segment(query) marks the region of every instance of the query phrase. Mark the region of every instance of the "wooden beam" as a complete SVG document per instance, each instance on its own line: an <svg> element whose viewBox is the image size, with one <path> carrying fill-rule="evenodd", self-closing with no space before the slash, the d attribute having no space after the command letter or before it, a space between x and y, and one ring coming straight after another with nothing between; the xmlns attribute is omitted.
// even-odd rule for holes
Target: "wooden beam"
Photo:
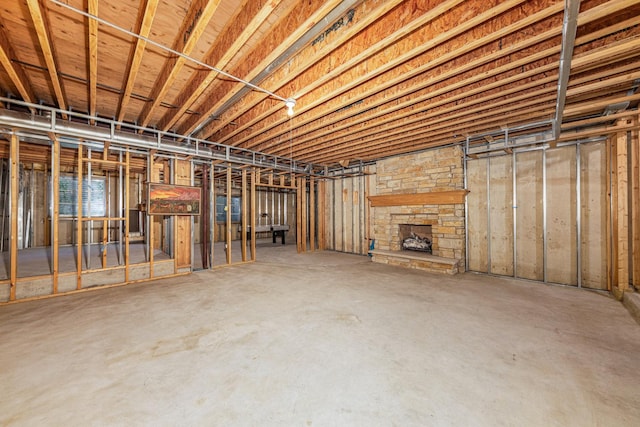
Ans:
<svg viewBox="0 0 640 427"><path fill-rule="evenodd" d="M98 22L94 19L88 18L88 35L89 57L89 113L91 117L96 116L97 95L98 63ZM98 16L98 0L88 0L88 13L94 16ZM90 123L95 125L95 120L91 120Z"/></svg>
<svg viewBox="0 0 640 427"><path fill-rule="evenodd" d="M632 272L632 283L636 288L640 288L640 130L636 129L631 132L631 180L632 178L630 197L631 195L631 222L632 244L631 252L633 269ZM638 116L636 110L636 124L640 124L640 116Z"/></svg>
<svg viewBox="0 0 640 427"><path fill-rule="evenodd" d="M300 188L301 196L301 252L307 252L307 245L308 215L307 190L306 192L307 181L306 177L301 177L300 180L301 184Z"/></svg>
<svg viewBox="0 0 640 427"><path fill-rule="evenodd" d="M247 55L247 60L242 62L230 72L234 75L241 76L249 82L256 77L279 57L312 27L319 22L333 9L340 4L340 0L330 0L324 1L314 0L299 4L289 15L281 17L279 21L256 48L252 51L253 55ZM180 127L178 132L184 135L189 134L202 124L204 119L214 113L221 107L233 96L245 86L238 84L231 90L225 85L220 84L211 90L206 100L198 108L201 112L200 116L187 119ZM274 39L282 41L273 49ZM269 52L268 56L264 56L264 52ZM209 129L204 132L209 133Z"/></svg>
<svg viewBox="0 0 640 427"><path fill-rule="evenodd" d="M297 83L301 87L294 96L300 101L297 116L309 110L318 111L312 117L306 116L303 123L299 118L296 124L299 126L326 116L327 111L334 111L343 107L341 94L358 87L358 99L364 99L381 92L380 100L385 103L390 101L389 92L385 90L430 70L480 46L505 36L510 31L514 31L526 24L519 23L485 37L474 40L447 54L428 61L418 61L416 58L448 40L460 35L490 18L513 7L523 0L510 0L453 28L426 41L420 31L408 37L403 25L388 40L369 46L359 54L337 67L327 66L321 62L314 66L328 68L332 71L319 73L310 70L307 74L314 77L304 83ZM234 145L249 141L245 148L255 147L269 139L278 138L272 133L267 133L265 127L255 125L256 121L251 121L235 127L234 135L244 130L247 125L260 130L259 137L250 132L252 138L247 138L248 133L243 134L242 138L234 141ZM407 28L419 28L456 5L455 0L442 3L407 26ZM415 48L409 49L404 55L389 54L389 42L395 43L405 37L413 41ZM286 118L273 115L270 121L268 129L280 130L276 126L284 122ZM329 92L321 86L335 79L331 86L337 88ZM355 77L352 69L360 65L364 69ZM394 99L406 95L405 91L394 91ZM242 119L246 120L257 113L251 112L243 114ZM405 66L410 59L420 63L413 66ZM413 86L406 93L412 93L421 88ZM347 110L340 115L347 117L353 114ZM472 69L479 65L475 62L466 69ZM272 115L275 111L267 111L263 116ZM528 17L527 23L535 22L533 17ZM552 10L561 10L563 5L558 5ZM490 60L482 57L482 64ZM227 140L226 136L218 141L223 142ZM411 7L410 3L406 2L405 8ZM319 127L325 127L327 123L321 123ZM428 82L424 87L434 85ZM500 55L508 55L501 50ZM368 109L376 105L367 105Z"/></svg>
<svg viewBox="0 0 640 427"><path fill-rule="evenodd" d="M301 198L302 190L302 178L299 177L295 179L297 183L296 200L296 238L297 252L302 253L302 196Z"/></svg>
<svg viewBox="0 0 640 427"><path fill-rule="evenodd" d="M9 301L14 301L16 297L18 254L18 222L19 178L19 168L20 164L19 157L19 138L15 133L11 135L10 148L10 214L10 291Z"/></svg>
<svg viewBox="0 0 640 427"><path fill-rule="evenodd" d="M124 230L125 248L125 282L130 282L130 262L131 264L130 255L130 202L130 153L129 149L126 149L125 154L125 161L124 192L124 202L125 226Z"/></svg>
<svg viewBox="0 0 640 427"><path fill-rule="evenodd" d="M128 104L130 100L145 49L146 43L145 39L136 38L135 47L129 61L129 66L124 88L118 108L117 120L121 122L124 120ZM141 20L137 26L139 35L145 38L148 38L154 18L156 13L159 0L147 0Z"/></svg>
<svg viewBox="0 0 640 427"><path fill-rule="evenodd" d="M53 253L52 260L52 266L53 274L52 278L53 282L53 292L55 295L58 291L59 265L59 213L60 199L59 195L60 189L60 143L55 134L52 138L52 155L53 159L52 170L52 190L53 194L52 199L52 226L51 237Z"/></svg>
<svg viewBox="0 0 640 427"><path fill-rule="evenodd" d="M241 245L242 261L245 262L247 261L247 253L246 249L247 243L247 232L246 234L247 226L247 173L246 169L242 169L242 181L241 198L242 202L241 213Z"/></svg>
<svg viewBox="0 0 640 427"><path fill-rule="evenodd" d="M310 249L313 252L316 248L316 217L315 184L315 180L313 176L310 177L309 192L309 225L310 233L309 231Z"/></svg>
<svg viewBox="0 0 640 427"><path fill-rule="evenodd" d="M82 220L83 214L83 193L82 195L83 187L83 146L79 143L77 150L77 173L76 171L77 186L76 227L76 244L77 248L76 259L76 289L82 289L82 276L83 254L83 236L82 236L84 224Z"/></svg>
<svg viewBox="0 0 640 427"><path fill-rule="evenodd" d="M202 61L208 64L215 64L214 67L218 69L225 69L233 57L237 54L247 41L265 21L282 0L253 0L245 3L241 12L235 18L233 24L226 27L222 35L217 38L215 43ZM197 101L219 74L215 71L194 74L187 85L180 93L174 103L178 106L176 109L168 110L158 124L158 128L166 131L175 124L192 105Z"/></svg>
<svg viewBox="0 0 640 427"><path fill-rule="evenodd" d="M256 169L255 167L251 169L251 202L250 215L251 237L250 239L251 243L251 260L254 261L256 260L256 240L255 242L256 235L255 231L256 221L256 174Z"/></svg>
<svg viewBox="0 0 640 427"><path fill-rule="evenodd" d="M173 50L177 51L185 55L190 55L206 28L214 14L221 0L194 0L191 4L188 12L183 22L177 37L173 44ZM148 125L156 108L160 105L168 91L174 82L186 61L185 57L172 55L165 63L162 69L159 73L149 97L151 101L146 103L140 115L139 122L140 126L144 127Z"/></svg>
<svg viewBox="0 0 640 427"><path fill-rule="evenodd" d="M621 291L626 291L629 286L629 240L628 215L629 211L628 194L628 163L627 136L626 132L620 132L615 136L616 152L616 178L617 206L616 208L618 217L617 226L617 269L618 273L617 288Z"/></svg>
<svg viewBox="0 0 640 427"><path fill-rule="evenodd" d="M51 84L53 88L55 97L59 108L63 110L67 110L67 106L62 85L59 78L55 55L48 31L49 25L47 21L45 13L41 9L39 0L26 0L29 8L31 17L34 25L47 68ZM62 114L63 118L67 118L67 114Z"/></svg>
<svg viewBox="0 0 640 427"><path fill-rule="evenodd" d="M368 198L371 203L371 207L405 206L424 205L451 204L463 204L468 190L453 190L447 191L421 193L397 194L368 196Z"/></svg>
<svg viewBox="0 0 640 427"><path fill-rule="evenodd" d="M19 93L23 100L30 103L36 103L36 98L28 78L22 67L13 60L17 58L6 35L0 26L0 63L6 71ZM35 113L35 109L31 109L31 113Z"/></svg>
<svg viewBox="0 0 640 427"><path fill-rule="evenodd" d="M226 173L226 216L226 258L227 264L232 264L232 235L231 231L232 223L232 169L228 165Z"/></svg>

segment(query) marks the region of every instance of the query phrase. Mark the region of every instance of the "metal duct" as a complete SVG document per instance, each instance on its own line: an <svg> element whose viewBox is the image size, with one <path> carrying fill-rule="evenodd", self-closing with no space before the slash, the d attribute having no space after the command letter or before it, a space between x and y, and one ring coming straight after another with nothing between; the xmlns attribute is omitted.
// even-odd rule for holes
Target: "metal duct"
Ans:
<svg viewBox="0 0 640 427"><path fill-rule="evenodd" d="M566 98L566 93L569 79L577 29L577 21L580 5L580 0L566 0L563 23L562 36L562 44L559 65L559 74L557 95L555 117L553 123L553 138L557 139L560 135Z"/></svg>

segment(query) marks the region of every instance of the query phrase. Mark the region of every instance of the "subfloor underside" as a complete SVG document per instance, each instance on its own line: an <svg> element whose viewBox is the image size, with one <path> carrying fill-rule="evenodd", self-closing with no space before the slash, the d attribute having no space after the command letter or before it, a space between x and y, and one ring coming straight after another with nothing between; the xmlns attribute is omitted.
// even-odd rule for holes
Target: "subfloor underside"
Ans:
<svg viewBox="0 0 640 427"><path fill-rule="evenodd" d="M418 426L433 425L634 426L640 423L640 370L635 369L640 352L640 328L620 303L601 293L474 274L447 277L373 263L366 257L328 252L297 254L293 245L286 245L259 252L259 262L198 272L188 276L0 307L0 425L172 425L269 426Z"/></svg>

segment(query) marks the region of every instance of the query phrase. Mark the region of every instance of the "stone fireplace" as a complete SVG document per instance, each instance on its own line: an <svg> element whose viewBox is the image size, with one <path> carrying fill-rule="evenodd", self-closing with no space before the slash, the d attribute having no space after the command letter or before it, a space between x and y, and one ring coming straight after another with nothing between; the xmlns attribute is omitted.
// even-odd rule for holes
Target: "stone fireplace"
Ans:
<svg viewBox="0 0 640 427"><path fill-rule="evenodd" d="M464 202L467 192L463 188L462 153L459 147L448 147L441 149L389 159L378 162L376 178L376 194L369 197L374 217L374 228L375 248L371 253L374 262L378 262L437 272L452 274L465 270L465 253ZM402 250L402 241L412 233L430 239L432 252Z"/></svg>

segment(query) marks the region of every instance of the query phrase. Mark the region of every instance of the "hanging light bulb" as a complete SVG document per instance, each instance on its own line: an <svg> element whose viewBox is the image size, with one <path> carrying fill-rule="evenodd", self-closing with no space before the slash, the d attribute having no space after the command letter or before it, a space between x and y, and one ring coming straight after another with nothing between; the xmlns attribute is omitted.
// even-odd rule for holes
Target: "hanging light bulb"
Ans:
<svg viewBox="0 0 640 427"><path fill-rule="evenodd" d="M295 99L291 98L287 98L285 101L285 107L287 107L287 113L289 117L292 117L294 115L294 111L293 109L296 104L296 103Z"/></svg>

